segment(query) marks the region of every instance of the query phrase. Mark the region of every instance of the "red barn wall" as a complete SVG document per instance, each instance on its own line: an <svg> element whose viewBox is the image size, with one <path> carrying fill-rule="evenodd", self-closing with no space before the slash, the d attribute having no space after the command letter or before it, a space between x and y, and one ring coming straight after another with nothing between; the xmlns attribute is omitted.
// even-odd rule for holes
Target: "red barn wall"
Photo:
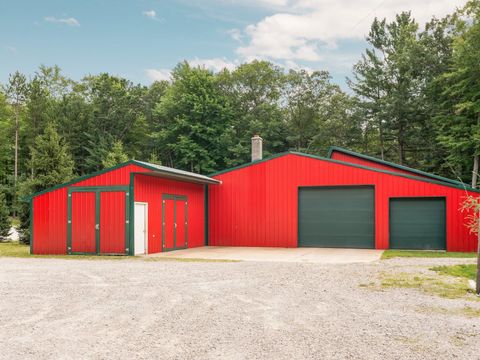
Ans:
<svg viewBox="0 0 480 360"><path fill-rule="evenodd" d="M79 186L83 187L90 186L128 186L130 183L130 173L135 172L149 172L149 170L134 164L130 164L120 168L83 180L76 183L70 186Z"/></svg>
<svg viewBox="0 0 480 360"><path fill-rule="evenodd" d="M209 245L226 246L250 246L297 247L298 237L298 186L369 185L375 185L375 244L377 249L387 249L389 245L389 198L394 197L404 197L427 196L446 197L447 251L476 251L476 240L464 225L465 214L460 213L458 209L465 195L464 190L356 167L294 154L288 154L283 156L214 176L223 182L221 186L209 186Z"/></svg>
<svg viewBox="0 0 480 360"><path fill-rule="evenodd" d="M136 165L130 164L75 183L34 197L33 200L33 245L32 249L34 254L66 254L67 240L67 193L68 187L89 186L128 186L130 181L130 173L137 171L146 172L146 169Z"/></svg>
<svg viewBox="0 0 480 360"><path fill-rule="evenodd" d="M426 178L431 178L406 170L400 169L396 167L385 164L379 163L371 160L365 159L352 155L340 152L333 150L331 157L332 159L345 162L379 169L398 173L408 175Z"/></svg>
<svg viewBox="0 0 480 360"><path fill-rule="evenodd" d="M32 219L33 223L33 244L32 249L34 254L66 254L67 250L67 189L66 187L43 194L37 196L33 198L33 215Z"/></svg>
<svg viewBox="0 0 480 360"><path fill-rule="evenodd" d="M135 175L134 182L134 198L136 202L144 202L148 203L148 253L156 253L162 251L162 194L183 195L187 197L188 205L188 227L187 229L188 247L197 247L205 245L204 223L205 219L204 214L205 210L204 205L204 186L200 184L187 182L183 182L145 175Z"/></svg>

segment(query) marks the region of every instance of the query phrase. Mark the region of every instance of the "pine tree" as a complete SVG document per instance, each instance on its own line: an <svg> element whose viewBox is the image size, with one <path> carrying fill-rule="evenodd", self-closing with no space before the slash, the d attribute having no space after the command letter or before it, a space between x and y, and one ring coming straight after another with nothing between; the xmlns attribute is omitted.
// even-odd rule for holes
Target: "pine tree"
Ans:
<svg viewBox="0 0 480 360"><path fill-rule="evenodd" d="M158 155L154 150L150 155L148 162L152 164L162 165L162 163Z"/></svg>
<svg viewBox="0 0 480 360"><path fill-rule="evenodd" d="M36 174L34 178L29 178L21 183L19 189L19 197L22 198L36 192L68 181L73 178L73 161L64 140L58 133L53 124L48 124L43 134L36 137L34 146L31 150L35 161ZM30 238L29 229L29 205L25 202L21 202L19 206L20 227L19 230L21 242L28 243Z"/></svg>
<svg viewBox="0 0 480 360"><path fill-rule="evenodd" d="M456 35L453 42L453 55L450 70L441 76L439 80L444 91L440 94L442 110L437 117L439 129L438 139L448 151L447 161L463 175L465 180L468 178L467 171L471 174L473 188L477 186L477 177L480 159L480 84L479 80L480 76L479 60L480 56L480 2L471 2L460 12L456 26Z"/></svg>
<svg viewBox="0 0 480 360"><path fill-rule="evenodd" d="M37 191L68 181L73 177L73 162L68 148L63 139L58 133L53 124L48 124L43 134L36 137L34 147L32 151L35 161L35 166L38 170L34 180L33 181L38 189Z"/></svg>
<svg viewBox="0 0 480 360"><path fill-rule="evenodd" d="M112 149L107 155L106 157L102 162L104 168L108 168L113 167L121 163L128 161L128 156L124 151L122 142L118 140L114 142Z"/></svg>
<svg viewBox="0 0 480 360"><path fill-rule="evenodd" d="M28 84L29 94L26 104L25 118L23 126L22 135L23 149L19 149L21 150L20 156L29 159L30 171L31 178L35 176L35 160L32 153L27 154L33 147L33 145L37 136L42 133L45 126L52 117L53 107L54 103L52 98L40 80L36 77Z"/></svg>
<svg viewBox="0 0 480 360"><path fill-rule="evenodd" d="M374 152L384 158L394 159L400 164L407 162L411 163L426 146L424 142L425 133L419 137L419 130L430 115L425 113L423 99L425 84L423 69L426 65L424 59L424 49L418 39L419 27L409 12L404 12L397 15L393 22L387 23L385 19L381 20L375 19L372 25L367 40L371 47L362 55L362 59L354 66L353 80L349 80L349 84L353 91L359 96L368 115L369 121L378 131L379 149ZM389 148L393 148L396 153L388 152Z"/></svg>

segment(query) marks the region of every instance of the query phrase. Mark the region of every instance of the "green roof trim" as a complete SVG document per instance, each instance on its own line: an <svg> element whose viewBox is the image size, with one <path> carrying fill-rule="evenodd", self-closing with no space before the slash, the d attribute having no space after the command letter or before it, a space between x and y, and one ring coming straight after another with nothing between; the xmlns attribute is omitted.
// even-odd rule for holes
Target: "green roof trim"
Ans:
<svg viewBox="0 0 480 360"><path fill-rule="evenodd" d="M455 180L447 178L434 174L426 172L416 169L401 165L391 162L383 160L367 155L359 153L343 148L335 146L330 146L327 157L330 159L334 151L343 153L374 162L395 168L406 171L414 173L434 179L444 182L460 185L464 185L462 182ZM467 188L471 188L469 185Z"/></svg>
<svg viewBox="0 0 480 360"><path fill-rule="evenodd" d="M270 156L260 160L240 165L211 174L208 176L215 176L219 175L251 166L264 162L272 160L279 157L291 154L315 159L352 167L391 175L411 179L430 183L450 187L473 192L480 193L480 189L474 189L459 182L457 183L452 183L411 175L404 174L396 172L355 164L315 155L292 151L288 151Z"/></svg>
<svg viewBox="0 0 480 360"><path fill-rule="evenodd" d="M43 190L30 195L21 200L28 201L34 197L71 185L75 184L82 181L120 168L129 165L136 165L160 174L178 175L187 180L189 178L199 180L206 183L217 184L221 182L217 180L209 178L208 176L198 174L176 169L163 166L140 161L134 159L121 163L115 166L107 168L88 174L76 178L69 181Z"/></svg>

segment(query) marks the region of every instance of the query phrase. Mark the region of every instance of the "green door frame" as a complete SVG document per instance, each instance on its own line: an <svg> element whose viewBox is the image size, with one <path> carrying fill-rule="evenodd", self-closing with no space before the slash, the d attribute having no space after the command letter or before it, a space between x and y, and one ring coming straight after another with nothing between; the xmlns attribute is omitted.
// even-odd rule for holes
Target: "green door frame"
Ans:
<svg viewBox="0 0 480 360"><path fill-rule="evenodd" d="M166 194L162 194L162 251L170 251L184 249L188 248L188 200L187 196L181 195ZM184 232L185 240L185 246L181 247L176 247L176 227L174 230L174 248L165 249L165 200L174 200L174 223L177 223L176 218L177 214L176 210L177 200L185 201L185 207L184 216L185 228Z"/></svg>
<svg viewBox="0 0 480 360"><path fill-rule="evenodd" d="M72 205L71 201L73 192L90 192L95 193L95 214L96 224L100 224L100 212L101 192L117 192L121 191L125 192L126 197L125 218L125 254L129 255L130 231L130 203L129 199L130 195L129 190L129 186L88 186L84 187L68 187L67 204L67 254L72 255L100 255L100 228L96 229L95 233L96 241L96 253L76 252L72 252L72 228L71 218L72 216Z"/></svg>

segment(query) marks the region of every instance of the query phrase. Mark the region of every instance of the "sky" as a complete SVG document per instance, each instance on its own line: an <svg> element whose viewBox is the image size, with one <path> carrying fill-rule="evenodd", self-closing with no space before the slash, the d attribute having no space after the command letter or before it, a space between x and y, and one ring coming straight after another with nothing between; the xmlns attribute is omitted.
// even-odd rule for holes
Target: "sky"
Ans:
<svg viewBox="0 0 480 360"><path fill-rule="evenodd" d="M66 76L79 80L85 75L105 72L127 78L135 83L149 84L156 80L168 80L170 71L177 63L185 60L217 72L224 68L233 69L240 64L255 59L266 59L287 69L328 70L335 82L345 88L345 78L351 74L351 69L367 46L365 38L374 17L393 19L396 13L410 10L418 23L423 24L433 16L442 17L465 4L467 0L80 0L0 0L0 83L6 83L9 74L18 70L32 77L39 65L58 65Z"/></svg>

